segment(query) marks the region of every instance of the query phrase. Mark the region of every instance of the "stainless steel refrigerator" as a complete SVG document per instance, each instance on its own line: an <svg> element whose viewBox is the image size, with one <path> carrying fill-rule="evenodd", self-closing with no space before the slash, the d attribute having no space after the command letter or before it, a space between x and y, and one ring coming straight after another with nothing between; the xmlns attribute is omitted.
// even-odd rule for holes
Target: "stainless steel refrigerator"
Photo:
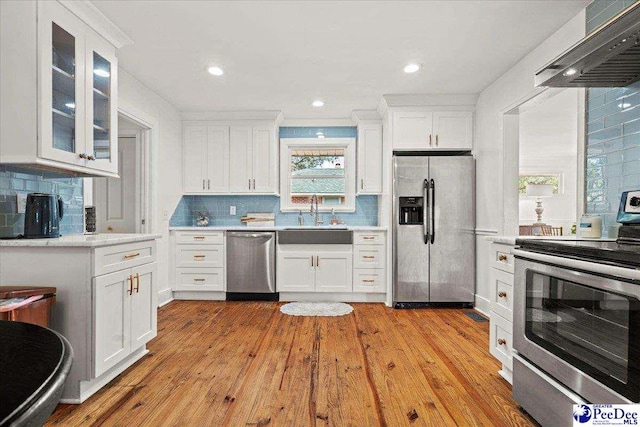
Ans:
<svg viewBox="0 0 640 427"><path fill-rule="evenodd" d="M475 283L475 218L474 159L470 154L436 153L422 155L395 153L393 162L394 172L393 192L394 210L394 278L393 299L395 308L406 308L424 306L472 306L474 301Z"/></svg>

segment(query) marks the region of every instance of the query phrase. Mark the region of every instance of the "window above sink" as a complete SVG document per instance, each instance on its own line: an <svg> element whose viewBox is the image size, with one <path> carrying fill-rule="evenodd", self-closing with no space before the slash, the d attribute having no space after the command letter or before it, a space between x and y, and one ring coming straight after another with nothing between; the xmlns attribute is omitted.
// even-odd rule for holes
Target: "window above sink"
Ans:
<svg viewBox="0 0 640 427"><path fill-rule="evenodd" d="M355 205L355 138L334 138L320 141L305 139L287 139L281 141L281 211L309 211L313 195L317 196L319 210L327 212L333 209L337 212L354 212Z"/></svg>

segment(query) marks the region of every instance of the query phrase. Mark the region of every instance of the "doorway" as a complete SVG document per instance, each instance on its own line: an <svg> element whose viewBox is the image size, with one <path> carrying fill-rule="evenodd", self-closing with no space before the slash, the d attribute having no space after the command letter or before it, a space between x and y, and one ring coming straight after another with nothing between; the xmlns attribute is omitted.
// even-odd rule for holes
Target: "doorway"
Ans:
<svg viewBox="0 0 640 427"><path fill-rule="evenodd" d="M141 233L145 224L145 220L143 216L144 208L143 180L145 168L144 155L144 137L147 129L120 113L118 119L118 173L121 178L99 178L93 179L93 203L96 209L96 232L101 233Z"/></svg>
<svg viewBox="0 0 640 427"><path fill-rule="evenodd" d="M571 235L575 224L584 211L584 117L585 91L581 89L538 88L526 97L502 112L502 127L504 162L503 167L503 197L504 215L503 230L506 235Z"/></svg>

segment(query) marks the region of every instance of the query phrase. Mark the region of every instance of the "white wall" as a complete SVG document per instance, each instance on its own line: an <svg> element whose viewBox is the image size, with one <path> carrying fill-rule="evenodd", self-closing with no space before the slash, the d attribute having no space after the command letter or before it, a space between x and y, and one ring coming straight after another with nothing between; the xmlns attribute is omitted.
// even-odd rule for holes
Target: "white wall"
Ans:
<svg viewBox="0 0 640 427"><path fill-rule="evenodd" d="M158 290L159 294L158 303L162 304L172 298L169 281L169 219L181 197L182 191L182 121L181 116L177 109L167 101L145 86L131 75L120 68L119 73L119 107L129 112L138 112L152 120L157 124L157 129L153 129L152 142L156 147L152 150L156 167L155 182L151 190L152 197L155 197L155 209L151 232L163 235L157 242L158 259Z"/></svg>
<svg viewBox="0 0 640 427"><path fill-rule="evenodd" d="M576 222L577 212L577 197L578 101L579 91L575 89L568 89L520 114L520 141L519 146L520 174L534 174L557 173L561 175L561 187L558 194L552 197L543 199L543 222L557 227L562 225L564 234L569 234L571 226ZM535 199L521 194L519 202L519 216L520 224L531 224L536 222Z"/></svg>
<svg viewBox="0 0 640 427"><path fill-rule="evenodd" d="M504 211L502 190L505 184L502 174L504 160L502 142L502 113L516 104L534 91L534 72L585 36L585 15L582 11L499 78L481 92L476 107L475 149L476 159L476 225L478 232L477 244L476 305L478 309L488 313L489 309L490 285L489 273L490 269L490 244L486 239L487 235L504 233ZM517 157L508 160L518 162Z"/></svg>

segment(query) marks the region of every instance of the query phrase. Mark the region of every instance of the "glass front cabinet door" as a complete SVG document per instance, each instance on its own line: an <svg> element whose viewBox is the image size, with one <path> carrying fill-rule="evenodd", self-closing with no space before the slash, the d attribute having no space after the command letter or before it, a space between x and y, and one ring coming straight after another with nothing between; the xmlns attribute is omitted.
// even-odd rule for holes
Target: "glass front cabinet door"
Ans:
<svg viewBox="0 0 640 427"><path fill-rule="evenodd" d="M117 103L116 99L117 89L117 65L115 53L108 43L97 37L88 37L86 62L87 68L87 106L86 113L88 126L87 131L87 142L88 166L94 169L117 173Z"/></svg>
<svg viewBox="0 0 640 427"><path fill-rule="evenodd" d="M40 68L39 72L40 86L39 96L40 110L38 152L40 158L90 169L87 173L94 171L117 174L117 136L117 105L115 100L117 63L114 47L101 37L58 2L38 2L38 42L40 58Z"/></svg>

